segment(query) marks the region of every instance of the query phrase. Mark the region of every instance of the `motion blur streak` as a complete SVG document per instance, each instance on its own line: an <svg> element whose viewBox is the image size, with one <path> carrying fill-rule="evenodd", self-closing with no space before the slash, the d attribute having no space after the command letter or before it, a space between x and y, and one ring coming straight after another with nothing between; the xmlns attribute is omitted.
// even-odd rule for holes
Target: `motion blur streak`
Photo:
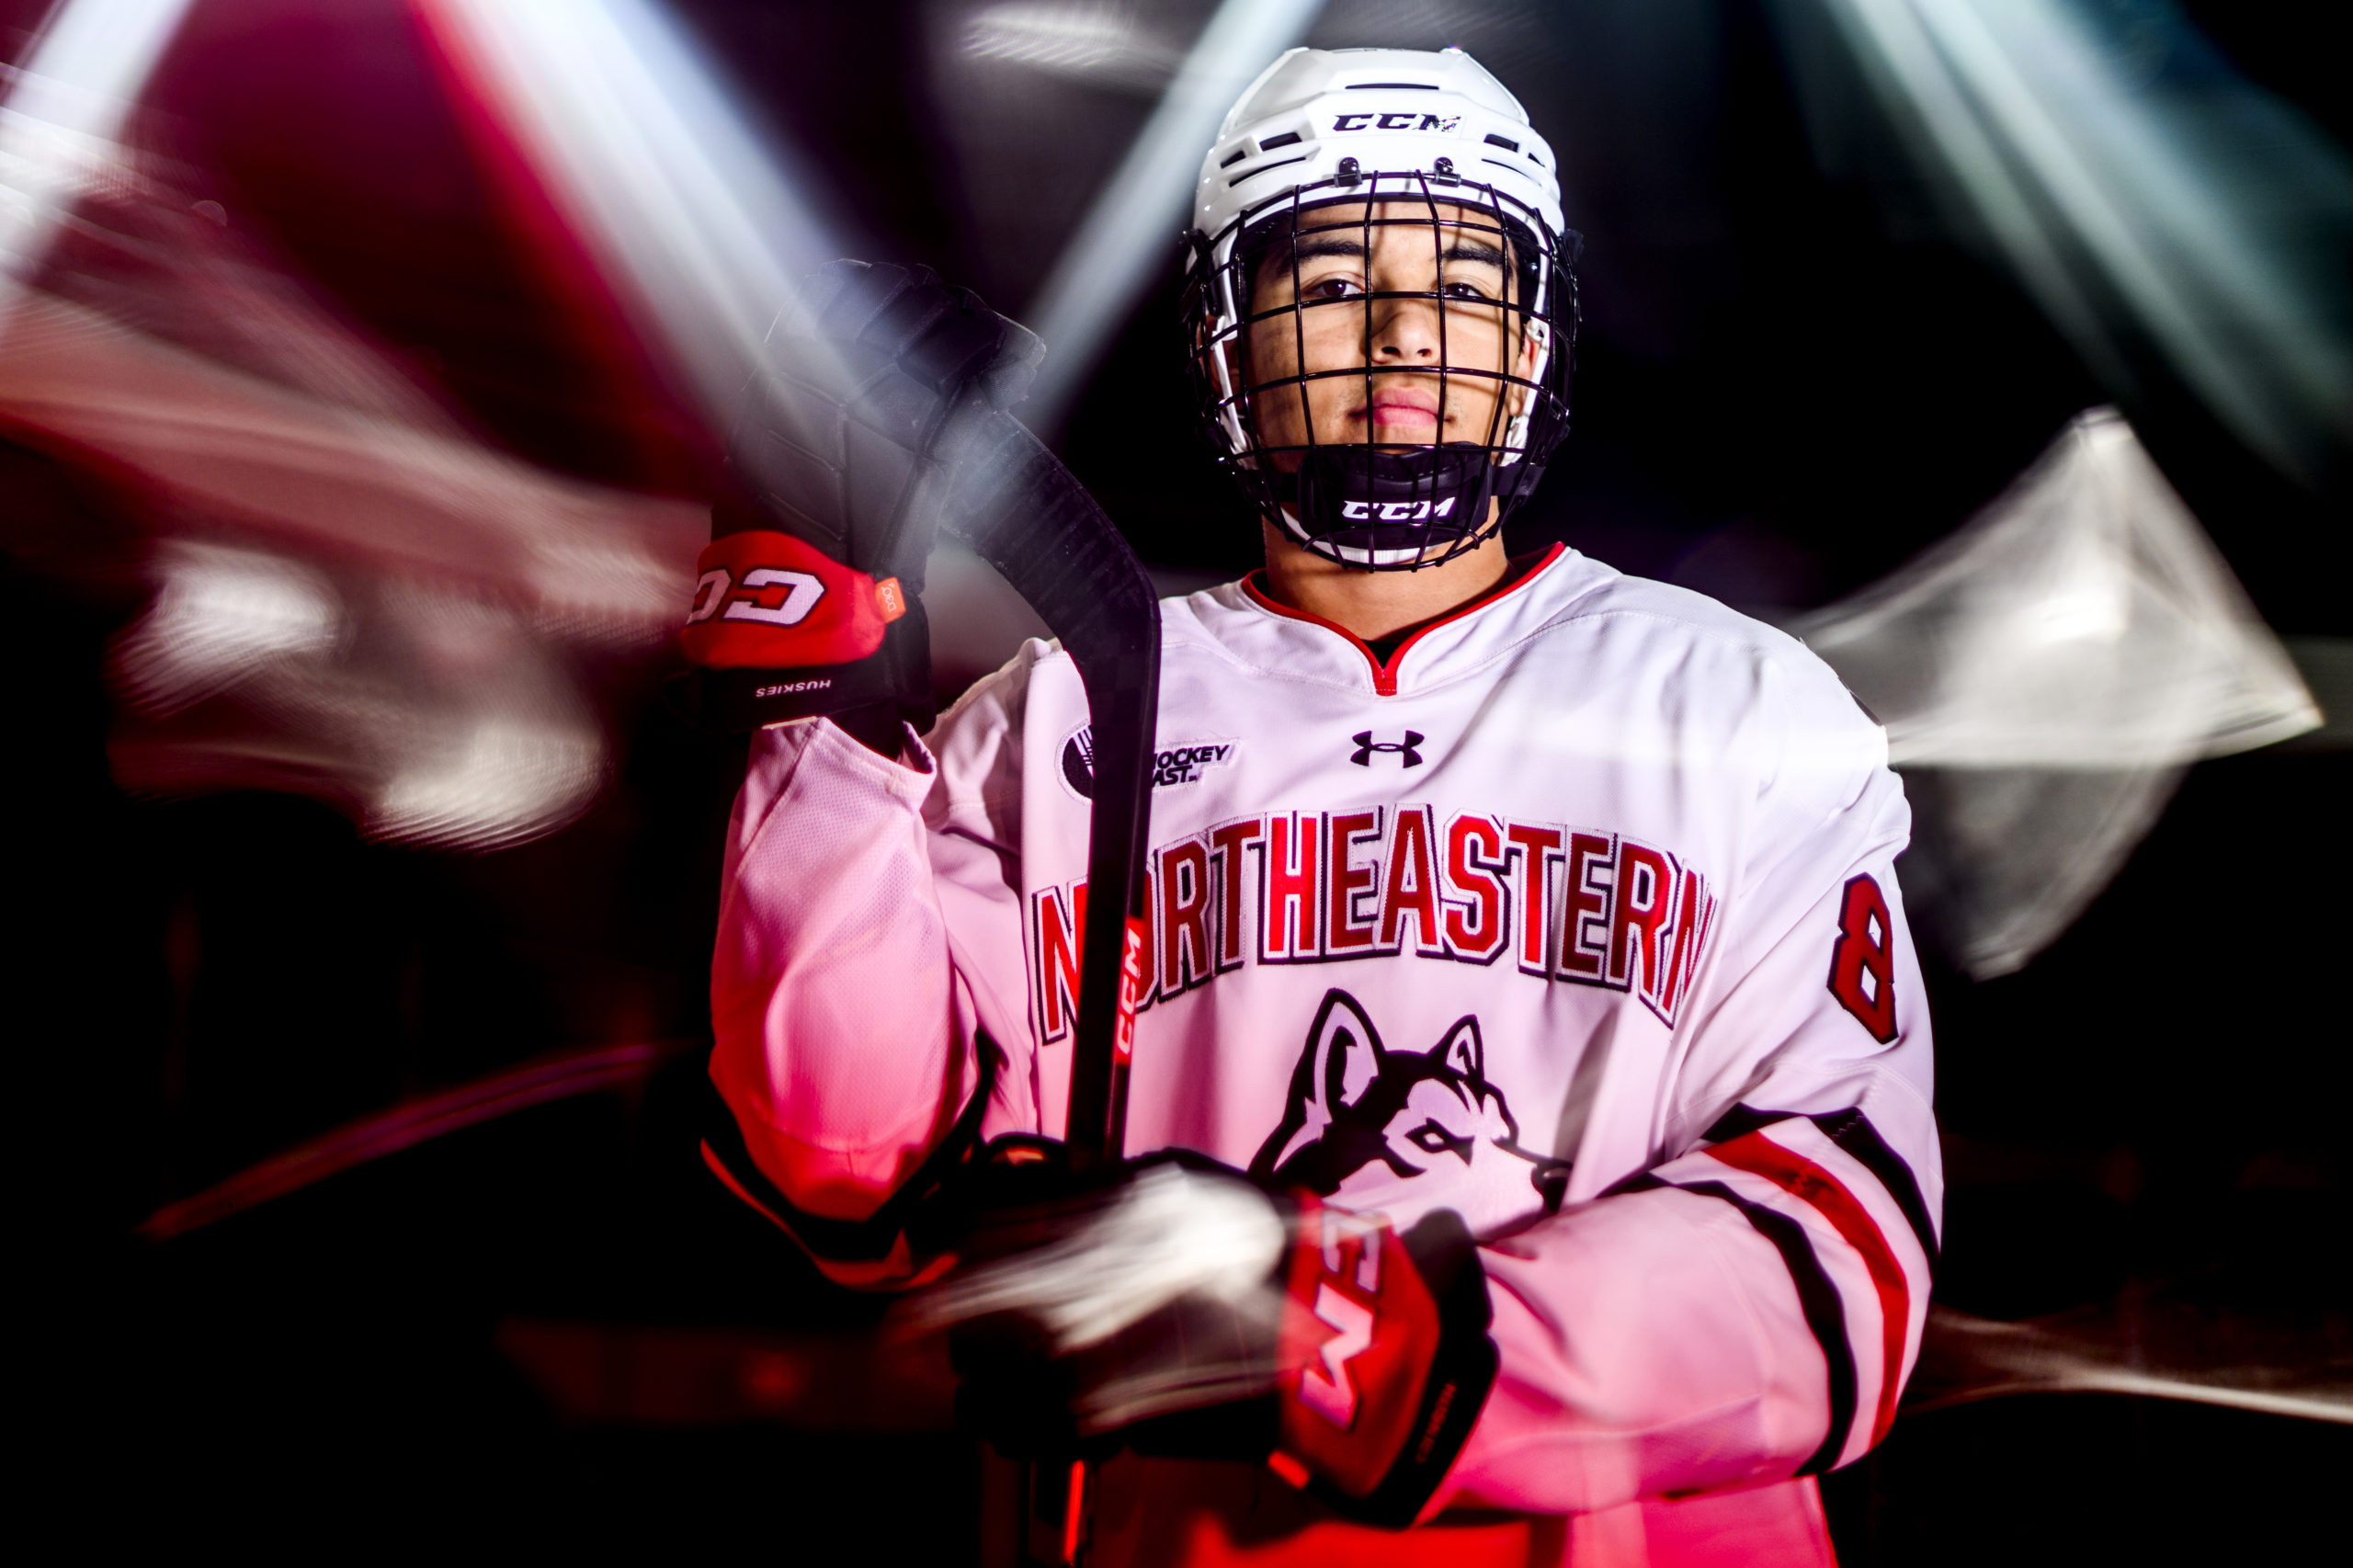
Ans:
<svg viewBox="0 0 2353 1568"><path fill-rule="evenodd" d="M664 1062L697 1049L699 1040L664 1040L551 1053L475 1082L406 1101L284 1151L203 1190L158 1210L138 1226L136 1233L151 1242L170 1240L350 1169L456 1131L538 1106L582 1095L640 1086Z"/></svg>
<svg viewBox="0 0 2353 1568"><path fill-rule="evenodd" d="M2286 651L2262 620L2203 530L2114 409L2079 415L2036 464L1961 530L1884 579L1792 625L1886 726L1891 762L1904 769L1916 816L1905 889L1962 967L1980 979L2018 969L2075 921L2155 822L2185 767L2200 759L2271 744L2317 727L2322 716Z"/></svg>
<svg viewBox="0 0 2353 1568"><path fill-rule="evenodd" d="M1019 1313L1043 1326L1059 1355L1087 1349L1188 1295L1203 1298L1245 1314L1273 1316L1282 1309L1273 1275L1286 1244L1285 1225L1264 1201L1175 1165L1145 1170L1106 1203L1098 1194L1088 1223L1055 1243L973 1265L911 1301L902 1321L921 1335L996 1313ZM1223 1359L1195 1345L1176 1369L1140 1364L1089 1392L1081 1414L1090 1430L1108 1430L1148 1415L1213 1403L1269 1386L1274 1368L1247 1358Z"/></svg>
<svg viewBox="0 0 2353 1568"><path fill-rule="evenodd" d="M1920 1413L2000 1396L2043 1392L2092 1392L2169 1399L2336 1424L2353 1426L2353 1367L2325 1324L2288 1314L2226 1314L2219 1324L2209 1312L2178 1305L2139 1302L2122 1310L2097 1307L2036 1322L1991 1321L1939 1306L1931 1307L1920 1363L1904 1399L1907 1411Z"/></svg>
<svg viewBox="0 0 2353 1568"><path fill-rule="evenodd" d="M2287 472L2315 477L2332 448L2353 444L2353 333L2336 262L2353 222L2353 167L2325 135L2237 74L2181 20L2161 6L2093 6L2030 0L1822 0L1888 108L1929 167L1940 167L2049 316L2105 381L2129 387L2124 344L2145 335L2239 437ZM2120 304L2128 321L2104 320Z"/></svg>
<svg viewBox="0 0 2353 1568"><path fill-rule="evenodd" d="M1039 1251L970 1268L921 1301L915 1319L935 1328L997 1312L1026 1311L1037 1316L1053 1335L1056 1349L1066 1352L1097 1344L1187 1292L1200 1291L1232 1302L1257 1290L1280 1257L1285 1237L1281 1223L1261 1201L1236 1199L1223 1182L1209 1182L1175 1165L1148 1170L1098 1213L1084 1232ZM1171 1236L1184 1237L1187 1245L1170 1247Z"/></svg>
<svg viewBox="0 0 2353 1568"><path fill-rule="evenodd" d="M646 0L411 0L421 20L478 91L495 103L573 222L592 239L614 276L627 283L631 305L687 374L717 428L725 428L775 312L797 281L840 254L807 188L747 127L716 74L689 41Z"/></svg>
<svg viewBox="0 0 2353 1568"><path fill-rule="evenodd" d="M1042 432L1056 427L1112 333L1156 269L1168 264L1168 238L1180 228L1201 153L1239 92L1281 51L1300 42L1322 8L1322 0L1223 0L1167 89L1163 99L1062 254L1028 312L1028 319L1050 347L1022 417Z"/></svg>
<svg viewBox="0 0 2353 1568"><path fill-rule="evenodd" d="M153 608L119 646L119 692L131 705L154 717L166 717L263 674L273 660L330 653L344 630L342 608L331 583L321 573L269 553L186 541L167 544L161 554L170 561Z"/></svg>
<svg viewBox="0 0 2353 1568"><path fill-rule="evenodd" d="M0 312L0 419L15 437L97 469L178 534L156 540L141 572L159 590L152 607L116 641L108 670L124 709L108 749L118 782L135 791L167 795L256 787L294 790L335 801L375 837L488 850L552 832L590 807L608 768L589 687L665 645L676 619L676 587L704 530L698 506L623 494L529 468L460 436L353 407L208 358L33 290ZM344 362L331 326L290 308L274 320L272 342L290 362Z"/></svg>
<svg viewBox="0 0 2353 1568"><path fill-rule="evenodd" d="M776 1420L817 1432L952 1430L951 1376L935 1364L945 1349L938 1339L901 1335L796 1335L757 1330L659 1327L514 1319L500 1325L498 1345L564 1416L578 1421L631 1421L667 1426L739 1426L746 1421ZM1907 1386L1904 1407L1908 1417L1995 1397L2065 1392L2131 1394L2339 1424L2353 1424L2353 1376L2324 1325L2231 1315L2223 1333L2203 1312L2072 1312L2031 1322L1993 1321L1937 1305L1930 1310L1919 1367Z"/></svg>
<svg viewBox="0 0 2353 1568"><path fill-rule="evenodd" d="M1105 85L1161 90L1183 62L1176 52L1140 31L1137 17L1130 7L1060 0L1009 0L982 12L968 23L963 37L963 52L975 59L998 61Z"/></svg>
<svg viewBox="0 0 2353 1568"><path fill-rule="evenodd" d="M2169 765L2268 745L2314 727L2320 716L2289 659L2191 514L2115 409L2098 408L2077 417L2038 461L1965 527L1904 568L1803 622L1808 643L1833 660L1887 726L1892 762L1899 766L2082 768Z"/></svg>
<svg viewBox="0 0 2353 1568"><path fill-rule="evenodd" d="M0 116L0 287L29 275L47 251L49 236L80 193L106 178L119 160L113 140L189 5L189 0L63 0L51 13L24 68L16 72Z"/></svg>

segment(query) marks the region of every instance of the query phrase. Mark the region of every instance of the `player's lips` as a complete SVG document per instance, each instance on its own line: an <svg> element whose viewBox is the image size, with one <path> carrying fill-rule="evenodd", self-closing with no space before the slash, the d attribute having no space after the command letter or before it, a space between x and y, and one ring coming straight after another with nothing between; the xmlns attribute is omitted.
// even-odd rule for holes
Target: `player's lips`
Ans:
<svg viewBox="0 0 2353 1568"><path fill-rule="evenodd" d="M1392 426L1433 427L1438 423L1439 400L1434 393L1408 389L1381 389L1374 392L1369 404L1356 411L1359 417L1368 417L1373 425Z"/></svg>

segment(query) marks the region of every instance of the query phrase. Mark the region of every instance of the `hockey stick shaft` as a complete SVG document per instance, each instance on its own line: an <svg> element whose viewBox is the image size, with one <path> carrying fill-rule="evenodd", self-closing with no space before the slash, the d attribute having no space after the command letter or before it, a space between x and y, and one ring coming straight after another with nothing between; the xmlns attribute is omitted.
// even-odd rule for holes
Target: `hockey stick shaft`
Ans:
<svg viewBox="0 0 2353 1568"><path fill-rule="evenodd" d="M965 470L982 501L951 528L1029 604L1076 664L1087 698L1094 756L1087 883L1065 1137L1070 1163L1081 1169L1122 1158L1128 1078L1145 897L1152 763L1155 743L1160 627L1155 593L1129 546L1090 495L1032 434L1007 415L996 414L979 434ZM1086 1465L1051 1466L1025 1465L1023 1497L1029 1522L1022 1545L1032 1560L1051 1564L1074 1564L1084 1549L1091 1478Z"/></svg>
<svg viewBox="0 0 2353 1568"><path fill-rule="evenodd" d="M1088 700L1094 764L1087 884L1065 1141L1074 1165L1083 1167L1122 1157L1128 1059L1139 970L1130 948L1142 940L1153 754L1155 742L1160 631L1156 595L1131 548L1092 497L1029 431L1008 415L997 414L978 435L965 465L981 503L950 527L1031 606L1076 664Z"/></svg>

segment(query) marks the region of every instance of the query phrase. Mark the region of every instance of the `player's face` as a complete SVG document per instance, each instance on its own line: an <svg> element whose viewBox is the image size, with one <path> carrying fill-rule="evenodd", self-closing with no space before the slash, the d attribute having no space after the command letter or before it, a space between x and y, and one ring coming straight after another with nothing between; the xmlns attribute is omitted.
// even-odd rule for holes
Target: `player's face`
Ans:
<svg viewBox="0 0 2353 1568"><path fill-rule="evenodd" d="M1394 450L1449 442L1496 443L1528 395L1506 377L1533 380L1535 347L1511 308L1513 256L1491 214L1417 199L1320 206L1302 214L1295 235L1274 245L1256 268L1243 380L1266 388L1251 400L1263 445L1274 448L1363 442ZM1277 463L1295 468L1299 454L1276 452Z"/></svg>

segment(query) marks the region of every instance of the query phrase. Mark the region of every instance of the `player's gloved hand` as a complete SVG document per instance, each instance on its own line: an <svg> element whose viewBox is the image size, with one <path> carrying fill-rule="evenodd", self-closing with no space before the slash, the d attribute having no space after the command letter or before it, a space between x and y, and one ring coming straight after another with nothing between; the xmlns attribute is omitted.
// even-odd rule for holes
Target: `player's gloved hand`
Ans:
<svg viewBox="0 0 2353 1568"><path fill-rule="evenodd" d="M681 649L699 672L693 706L707 722L738 731L800 717L832 714L877 748L896 755L901 719L926 727L932 709L927 633L917 597L955 460L979 421L1022 401L1044 347L1035 336L926 270L841 260L823 267L772 326L729 441L727 487L713 509L713 542L703 553Z"/></svg>
<svg viewBox="0 0 2353 1568"><path fill-rule="evenodd" d="M1400 1235L1383 1219L1326 1206L1307 1193L1273 1197L1238 1173L1199 1155L1170 1153L1077 1178L1049 1164L984 1174L961 1267L915 1306L919 1322L951 1326L960 1421L1005 1452L1023 1458L1092 1456L1126 1445L1146 1453L1263 1461L1342 1512L1397 1528L1414 1522L1447 1472L1481 1409L1496 1369L1483 1269L1459 1215L1439 1210Z"/></svg>

